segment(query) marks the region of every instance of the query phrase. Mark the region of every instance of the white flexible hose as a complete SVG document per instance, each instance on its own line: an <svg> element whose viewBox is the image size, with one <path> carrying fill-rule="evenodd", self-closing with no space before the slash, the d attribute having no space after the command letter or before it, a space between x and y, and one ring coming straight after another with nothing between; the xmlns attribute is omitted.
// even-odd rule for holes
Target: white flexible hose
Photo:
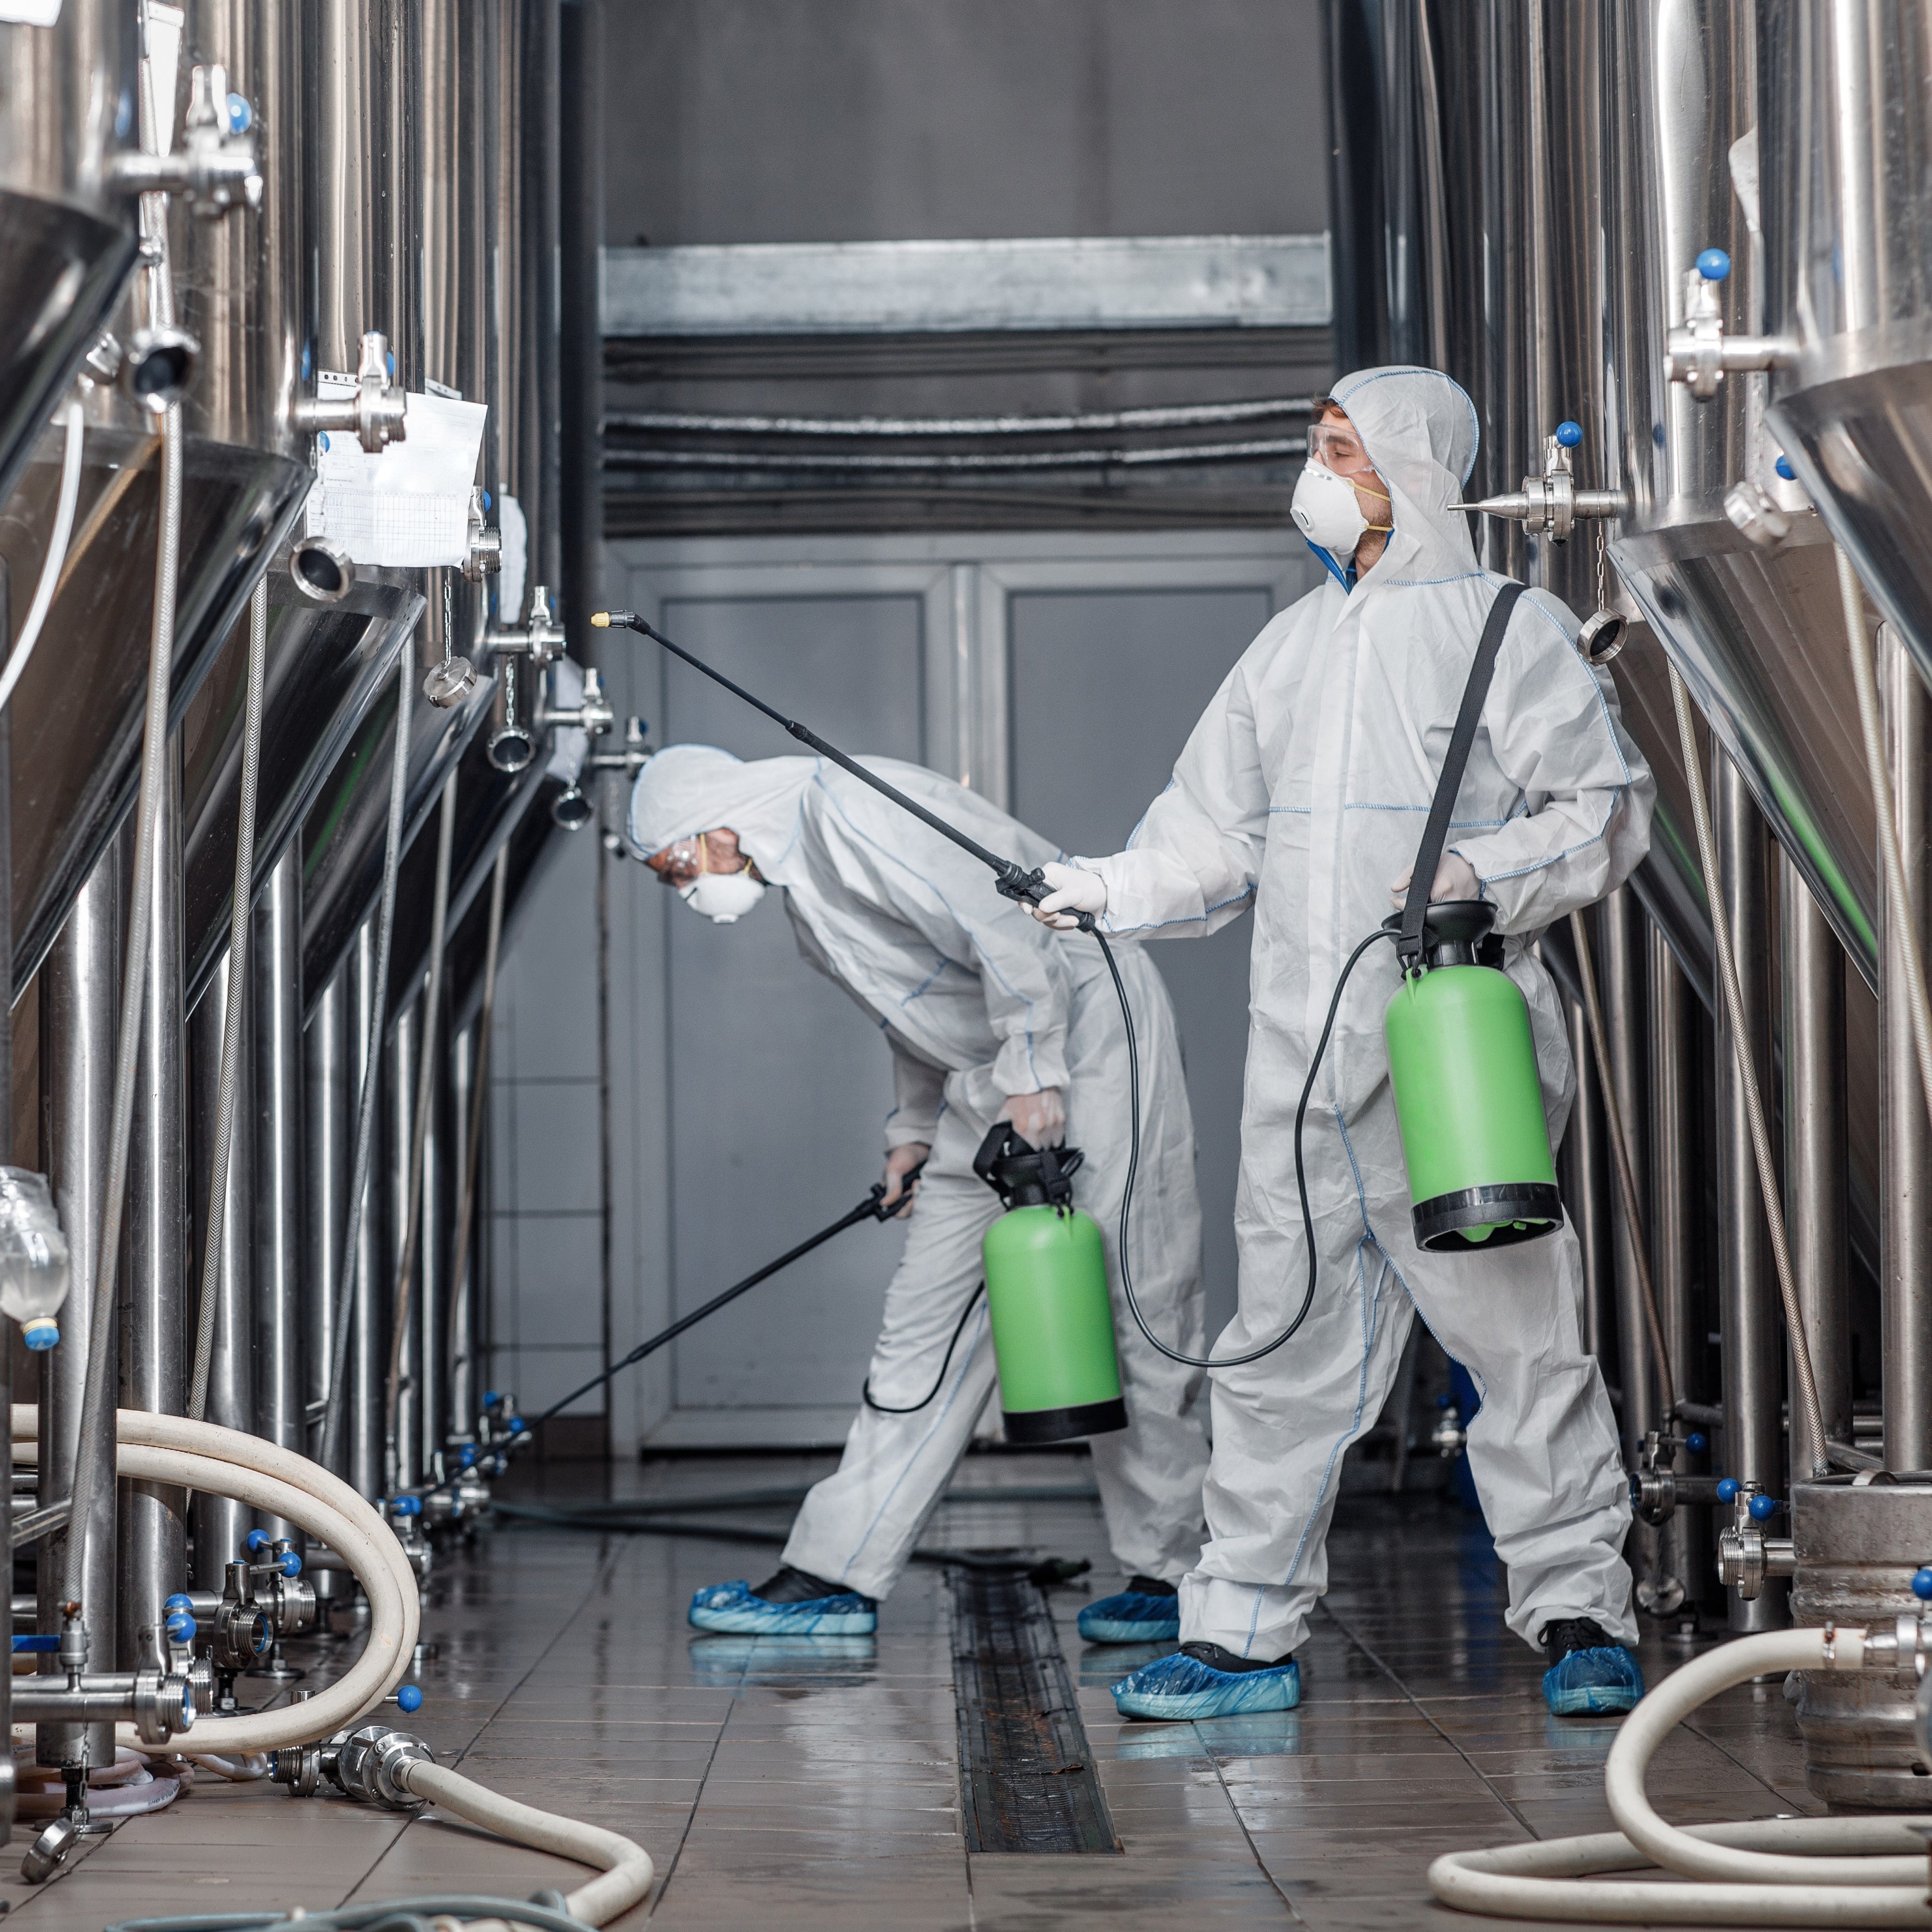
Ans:
<svg viewBox="0 0 1932 1932"><path fill-rule="evenodd" d="M566 1896L564 1909L590 1926L602 1926L645 1898L654 1880L654 1862L643 1848L617 1833L546 1812L500 1796L454 1771L430 1764L412 1763L402 1767L398 1780L445 1811L534 1849L602 1868L602 1875ZM470 1932L482 1932L490 1922L479 1922Z"/></svg>
<svg viewBox="0 0 1932 1932"><path fill-rule="evenodd" d="M22 675L51 608L63 572L74 520L82 476L85 425L83 410L77 400L66 404L64 446L56 512L46 553L34 596L22 627L0 674L0 707L4 707Z"/></svg>
<svg viewBox="0 0 1932 1932"><path fill-rule="evenodd" d="M341 1554L368 1596L372 1615L368 1638L361 1656L344 1677L305 1702L243 1717L201 1718L190 1733L197 1754L238 1755L266 1751L327 1736L376 1709L411 1661L420 1624L416 1579L392 1532L374 1510L345 1484L300 1456L254 1437L182 1418L119 1410L118 1468L121 1474L226 1496L295 1523ZM37 1457L37 1410L17 1404L11 1412L15 1456L24 1463ZM137 1742L130 1726L118 1741Z"/></svg>
<svg viewBox="0 0 1932 1932"><path fill-rule="evenodd" d="M227 1779L261 1776L248 1756L321 1738L352 1725L378 1706L410 1663L420 1622L416 1577L387 1522L346 1483L308 1459L256 1437L185 1418L117 1410L118 1472L136 1480L167 1484L242 1501L324 1540L347 1562L370 1599L371 1628L362 1654L344 1677L303 1703L242 1717L200 1718L185 1737L195 1748L182 1756ZM588 1924L602 1925L644 1898L654 1880L654 1863L642 1847L620 1834L505 1798L457 1772L431 1764L406 1766L403 1781L445 1810L524 1845L601 1868L602 1875L568 1895L567 1909ZM38 1409L34 1405L14 1405L10 1426L16 1459L31 1463L38 1456ZM116 1744L131 1749L139 1741L132 1726L116 1726Z"/></svg>
<svg viewBox="0 0 1932 1932"><path fill-rule="evenodd" d="M1855 1671L1862 1667L1864 1631L1838 1629L1828 1651L1826 1630L1808 1628L1768 1633L1730 1641L1671 1674L1640 1702L1620 1731L1606 1766L1606 1797L1620 1831L1444 1856L1430 1868L1430 1885L1438 1900L1466 1911L1576 1922L1856 1927L1932 1927L1926 1844L1916 1817L1781 1818L1684 1828L1668 1825L1651 1804L1644 1784L1652 1758L1677 1724L1714 1696L1756 1677L1795 1670ZM1663 1866L1689 1882L1580 1881L1585 1874Z"/></svg>

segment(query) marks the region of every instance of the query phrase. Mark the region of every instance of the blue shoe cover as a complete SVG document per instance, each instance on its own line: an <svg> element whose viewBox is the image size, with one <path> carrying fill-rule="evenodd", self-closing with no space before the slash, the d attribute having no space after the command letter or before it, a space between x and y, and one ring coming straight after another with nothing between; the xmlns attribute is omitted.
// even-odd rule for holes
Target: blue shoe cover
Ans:
<svg viewBox="0 0 1932 1932"><path fill-rule="evenodd" d="M1299 1704L1300 1692L1298 1662L1293 1659L1269 1669L1239 1672L1219 1671L1182 1652L1160 1658L1112 1686L1118 1709L1124 1717L1159 1720L1188 1720L1292 1709Z"/></svg>
<svg viewBox="0 0 1932 1932"><path fill-rule="evenodd" d="M1630 1711L1645 1694L1645 1686L1640 1666L1630 1651L1620 1645L1588 1648L1570 1652L1544 1672L1543 1690L1550 1712L1558 1717L1622 1713Z"/></svg>
<svg viewBox="0 0 1932 1932"><path fill-rule="evenodd" d="M1180 1636L1180 1612L1178 1596L1126 1590L1095 1601L1081 1609L1077 1622L1080 1636L1088 1642L1106 1644L1173 1642Z"/></svg>
<svg viewBox="0 0 1932 1932"><path fill-rule="evenodd" d="M702 1630L736 1635L854 1636L872 1634L877 1629L877 1606L874 1600L853 1592L795 1603L772 1604L753 1594L746 1580L739 1580L699 1588L694 1594L688 1616L692 1625Z"/></svg>

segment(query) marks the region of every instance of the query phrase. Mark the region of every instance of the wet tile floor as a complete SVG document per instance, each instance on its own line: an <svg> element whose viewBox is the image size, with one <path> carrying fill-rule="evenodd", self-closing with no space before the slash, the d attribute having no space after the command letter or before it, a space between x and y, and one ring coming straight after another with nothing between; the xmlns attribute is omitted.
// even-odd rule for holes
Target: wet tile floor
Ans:
<svg viewBox="0 0 1932 1932"><path fill-rule="evenodd" d="M954 1490L1036 1492L1029 1499L947 1501L927 1530L929 1546L1013 1546L1096 1561L1094 1575L1052 1598L1123 1856L969 1855L960 1834L950 1625L941 1572L916 1566L884 1611L878 1639L794 1643L698 1636L683 1621L690 1592L701 1582L769 1574L773 1552L755 1543L505 1525L440 1561L424 1612L424 1708L410 1720L442 1759L508 1795L622 1831L651 1850L660 1874L653 1898L616 1923L674 1932L870 1932L870 1928L1028 1932L1306 1925L1324 1932L1502 1925L1436 1906L1424 1874L1444 1850L1609 1828L1600 1784L1610 1726L1551 1719L1540 1702L1539 1659L1502 1628L1501 1570L1479 1522L1441 1498L1346 1498L1330 1544L1331 1589L1304 1657L1305 1703L1293 1714L1168 1726L1120 1723L1106 1686L1150 1652L1085 1648L1074 1627L1085 1593L1116 1588L1093 1502L1084 1462L1075 1458L978 1456L966 1463ZM26 1932L80 1932L130 1918L308 1907L446 1889L512 1896L581 1882L582 1869L431 1817L412 1821L332 1800L203 1780L167 1810L126 1824L46 1888L26 1888L14 1864L28 1832L17 1827L0 1894ZM1685 1822L1810 1810L1791 1711L1775 1683L1731 1693L1659 1754L1652 1788L1666 1815ZM555 1465L541 1486L558 1502L589 1494L704 1498L796 1486L830 1466L825 1459L770 1457L605 1471ZM718 1520L774 1531L789 1518L784 1504L721 1513ZM1678 1660L1651 1641L1642 1660L1653 1679ZM330 1646L304 1647L322 1671Z"/></svg>

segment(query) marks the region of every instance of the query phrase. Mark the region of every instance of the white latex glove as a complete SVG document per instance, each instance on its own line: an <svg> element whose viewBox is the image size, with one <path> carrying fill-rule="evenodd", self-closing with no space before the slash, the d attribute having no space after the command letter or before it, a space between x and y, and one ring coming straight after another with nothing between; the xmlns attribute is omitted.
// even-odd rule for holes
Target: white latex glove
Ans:
<svg viewBox="0 0 1932 1932"><path fill-rule="evenodd" d="M904 1204L892 1218L904 1218L910 1211L920 1184L916 1179L907 1185L904 1178L928 1160L932 1149L927 1144L908 1142L893 1148L886 1154L884 1177L886 1191L880 1204L889 1207L904 1193Z"/></svg>
<svg viewBox="0 0 1932 1932"><path fill-rule="evenodd" d="M1058 1088L1048 1088L1034 1093L1010 1096L997 1118L1011 1121L1020 1136L1035 1148L1063 1144L1065 1137L1066 1113L1063 1093Z"/></svg>
<svg viewBox="0 0 1932 1932"><path fill-rule="evenodd" d="M1468 862L1458 854L1445 851L1438 865L1430 896L1431 902L1458 900L1477 900L1481 896L1480 882ZM1390 886L1391 898L1398 907L1405 903L1414 872L1413 862Z"/></svg>
<svg viewBox="0 0 1932 1932"><path fill-rule="evenodd" d="M1082 868L1049 861L1040 868L1046 882L1054 889L1046 898L1037 903L1027 902L1028 909L1041 923L1060 930L1077 929L1077 913L1085 912L1097 917L1104 912L1108 902L1106 882L1098 874Z"/></svg>

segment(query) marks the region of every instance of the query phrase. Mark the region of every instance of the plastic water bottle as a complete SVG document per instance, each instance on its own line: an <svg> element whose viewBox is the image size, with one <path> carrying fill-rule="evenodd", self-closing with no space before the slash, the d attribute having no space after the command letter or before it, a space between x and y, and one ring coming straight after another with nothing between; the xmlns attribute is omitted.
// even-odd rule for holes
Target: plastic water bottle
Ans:
<svg viewBox="0 0 1932 1932"><path fill-rule="evenodd" d="M34 1351L51 1348L60 1339L56 1316L69 1291L70 1252L44 1176L14 1167L0 1167L0 1311L21 1324L26 1346Z"/></svg>

